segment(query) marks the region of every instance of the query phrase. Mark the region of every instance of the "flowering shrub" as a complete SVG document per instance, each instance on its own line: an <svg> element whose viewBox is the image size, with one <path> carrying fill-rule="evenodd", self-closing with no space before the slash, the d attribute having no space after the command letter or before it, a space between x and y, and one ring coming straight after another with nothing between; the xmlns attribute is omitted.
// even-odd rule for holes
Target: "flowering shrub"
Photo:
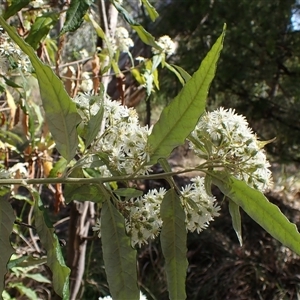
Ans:
<svg viewBox="0 0 300 300"><path fill-rule="evenodd" d="M1 185L23 185L30 191L33 201L33 210L36 231L47 252L47 263L53 274L53 290L64 299L69 299L69 280L70 270L65 264L57 236L45 216L47 211L36 188L38 184L56 184L56 198L61 202L65 193L68 203L74 200L85 202L92 201L98 203L100 216L93 227L102 241L103 258L111 296L115 299L137 299L141 297L137 282L136 257L136 248L160 235L162 250L166 263L165 267L170 299L186 299L185 283L188 264L186 256L186 240L188 231L201 233L219 214L219 208L211 191L211 185L215 184L229 200L234 229L241 243L241 220L239 212L240 207L274 237L300 255L300 236L294 224L290 223L275 205L271 204L262 193L270 187L272 180L268 162L262 147L266 142L261 142L249 127L245 118L237 114L231 109L220 108L212 112L205 112L207 92L216 70L216 66L223 44L225 28L193 76L176 66L168 64L166 59L175 52L175 44L167 35L156 40L144 28L129 17L121 1L112 1L115 7L144 42L152 49L153 57L139 59L141 65L132 67L131 72L141 87L146 89L148 97L158 86L158 66L165 67L175 74L183 85L183 89L171 103L165 108L156 124L150 128L140 125L136 110L111 99L107 94L103 74L110 76L112 69L120 80L124 75L118 66L120 52L125 52L131 57L130 49L133 43L126 28L118 27L114 33L104 32L93 18L86 1L78 12L79 1L72 1L66 13L66 20L60 34L76 30L84 19L90 22L106 47L91 56L93 69L91 73L68 67L63 71L64 81L56 76L52 68L38 57L34 46L44 47L41 42L48 34L50 29L42 32L38 30L42 25L34 23L26 43L4 19L0 16L1 32L0 56L2 85L7 94L10 88L23 89L5 78L14 70L36 76L38 82L48 130L48 137L36 138L32 130L28 135L35 151L29 152L32 156L38 151L50 153L54 146L62 157L47 172L46 157L43 165L45 178L28 175L34 173L33 165L23 164L10 169L11 173L20 173L18 177L10 178L5 171L0 181ZM11 205L6 199L0 198L0 249L4 251L3 258L4 263L0 262L0 274L4 274L12 251L9 239L15 218ZM167 159L174 148L182 144L186 139L189 143L190 148L202 160L201 164L177 172L173 171ZM168 181L170 189L149 190L145 194L136 188L136 182L158 178ZM192 179L190 184L181 187L176 184L174 175L197 170L201 175ZM157 13L148 1L143 1L151 18L156 19ZM165 171L161 174L153 174L151 167L158 162ZM21 8L12 3L6 13L9 17L12 12ZM32 38L35 34L39 31L38 42ZM65 75L70 73L73 81ZM36 153L36 160L42 155ZM44 3L35 1L38 6ZM27 165L31 173L26 172ZM65 189L60 188L65 183Z"/></svg>

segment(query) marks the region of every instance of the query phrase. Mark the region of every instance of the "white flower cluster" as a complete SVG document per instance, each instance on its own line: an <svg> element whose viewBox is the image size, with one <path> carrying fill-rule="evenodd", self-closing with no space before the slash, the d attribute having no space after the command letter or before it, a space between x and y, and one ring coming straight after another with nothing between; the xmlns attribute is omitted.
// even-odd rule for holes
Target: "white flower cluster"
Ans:
<svg viewBox="0 0 300 300"><path fill-rule="evenodd" d="M256 136L249 127L248 123L244 116L239 115L232 109L225 109L221 107L217 110L203 115L200 119L195 129L191 134L190 142L190 146L198 156L207 160L214 167L223 167L232 175L238 179L245 181L248 185L261 191L266 190L271 184L271 171L268 169L270 165L266 158L264 151L261 146L262 143L258 141Z"/></svg>
<svg viewBox="0 0 300 300"><path fill-rule="evenodd" d="M140 247L150 239L153 239L160 234L163 222L160 216L160 207L166 192L162 187L160 190L151 190L143 196L137 199L133 198L122 204L122 213L125 219L126 232L131 237L131 243L133 247L137 245ZM204 178L200 177L192 178L192 183L183 188L180 197L182 205L186 215L186 227L187 231L195 232L195 229L198 233L207 228L210 221L213 221L214 217L220 216L218 212L220 208L215 203L215 198L207 193L204 186ZM101 227L99 218L96 224L93 228L94 231L98 231L99 239L101 236Z"/></svg>
<svg viewBox="0 0 300 300"><path fill-rule="evenodd" d="M3 75L7 75L7 73L15 69L17 69L23 72L24 73L30 72L32 68L31 65L29 58L23 53L20 49L9 37L4 31L3 33L3 30L0 26L0 73Z"/></svg>
<svg viewBox="0 0 300 300"><path fill-rule="evenodd" d="M121 52L129 52L129 48L133 47L134 45L134 44L131 38L129 38L129 34L126 28L122 27L117 27L115 31L115 36L113 40L112 41L113 46L115 51L118 50Z"/></svg>
<svg viewBox="0 0 300 300"><path fill-rule="evenodd" d="M171 39L169 36L165 35L158 39L157 43L162 49L161 51L155 48L152 48L152 52L155 54L165 53L166 55L170 55L174 54L176 48L175 44Z"/></svg>
<svg viewBox="0 0 300 300"><path fill-rule="evenodd" d="M210 221L213 221L214 217L219 216L220 207L215 204L216 198L208 194L205 188L204 183L204 177L199 177L199 176L192 179L192 183L182 188L182 195L181 200L185 211L186 217L186 229L194 233L195 229L198 233L207 228Z"/></svg>
<svg viewBox="0 0 300 300"><path fill-rule="evenodd" d="M147 126L140 126L138 116L135 109L122 106L119 102L105 98L101 105L101 99L97 96L89 96L85 94L80 94L73 99L81 109L81 114L83 114L83 119L89 119L91 116L96 115L102 104L104 109L103 121L104 127L103 129L99 128L99 133L91 147L90 151L94 153L103 153L107 154L109 161L108 169L120 172L123 174L133 174L135 171L138 174L148 174L150 167L144 164L149 160L149 152L147 148L147 142L150 131Z"/></svg>
<svg viewBox="0 0 300 300"><path fill-rule="evenodd" d="M133 247L138 244L140 248L142 244L147 243L147 240L151 238L154 239L159 233L161 229L162 223L160 216L160 206L163 199L166 193L165 189L161 188L159 191L155 190L151 190L146 194L136 200L132 199L128 202L125 208L126 210L125 215L126 215L125 219L126 231L131 238L131 242Z"/></svg>

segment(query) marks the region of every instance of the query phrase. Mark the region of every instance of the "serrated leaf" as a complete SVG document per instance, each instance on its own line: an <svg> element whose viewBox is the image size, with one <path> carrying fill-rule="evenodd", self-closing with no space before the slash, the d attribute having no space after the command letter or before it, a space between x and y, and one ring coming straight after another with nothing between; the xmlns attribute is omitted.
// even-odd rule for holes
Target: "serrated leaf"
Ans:
<svg viewBox="0 0 300 300"><path fill-rule="evenodd" d="M156 19L159 15L156 10L150 3L148 0L142 0L142 2L146 8L147 11L152 21L155 21Z"/></svg>
<svg viewBox="0 0 300 300"><path fill-rule="evenodd" d="M81 119L77 112L75 103L71 99L67 93L61 81L54 73L50 67L41 62L34 52L32 48L27 44L18 36L13 28L7 24L0 15L0 23L10 37L21 49L24 53L28 55L35 70L39 84L42 101L50 131L56 144L56 146L61 155L69 161L75 156L76 151L78 144L78 136L76 131L76 127Z"/></svg>
<svg viewBox="0 0 300 300"><path fill-rule="evenodd" d="M93 1L89 0L72 0L68 9L66 13L66 19L63 27L60 33L60 35L61 35L67 32L72 32L78 29L82 23L83 22L83 18Z"/></svg>
<svg viewBox="0 0 300 300"><path fill-rule="evenodd" d="M161 205L161 212L160 212L163 223L162 229L160 237L162 250L165 260L165 268L167 276L169 299L174 300L182 299L182 300L186 299L185 285L188 262L186 257L187 249L186 245L187 239L187 233L185 223L185 213L180 202L180 199L173 188L166 193Z"/></svg>
<svg viewBox="0 0 300 300"><path fill-rule="evenodd" d="M48 13L38 17L37 17L34 23L31 27L28 35L25 40L27 43L31 45L34 49L38 49L39 44L47 35L52 27L54 26L58 19L59 15L58 13Z"/></svg>
<svg viewBox="0 0 300 300"><path fill-rule="evenodd" d="M61 247L58 239L54 231L54 229L49 222L48 217L45 210L42 202L39 195L36 191L33 191L32 194L35 201L34 210L35 226L41 242L43 246L47 252L47 264L51 271L53 275L53 280L52 282L54 291L64 300L69 300L69 281L70 269L66 265L61 251Z"/></svg>
<svg viewBox="0 0 300 300"><path fill-rule="evenodd" d="M14 0L10 2L12 3L11 4L5 12L4 11L3 17L5 20L14 15L19 11L30 3L30 0Z"/></svg>
<svg viewBox="0 0 300 300"><path fill-rule="evenodd" d="M222 192L225 195L233 201L245 211L248 215L271 235L285 246L289 248L300 256L300 235L296 226L296 225L290 222L277 206L269 202L267 198L261 192L250 187L244 182L233 177L224 172L215 172L211 173L214 183Z"/></svg>
<svg viewBox="0 0 300 300"><path fill-rule="evenodd" d="M120 213L108 200L103 203L101 214L101 232L103 255L104 262L106 273L111 295L113 299L132 300L139 300L139 291L137 283L136 251L136 250L131 247L130 238L126 235L124 218Z"/></svg>
<svg viewBox="0 0 300 300"><path fill-rule="evenodd" d="M235 202L230 199L229 200L229 211L231 216L233 228L235 231L240 244L241 247L242 245L242 233L241 218L240 214L239 207Z"/></svg>
<svg viewBox="0 0 300 300"><path fill-rule="evenodd" d="M4 288L4 277L7 271L7 265L10 259L10 258L14 251L10 243L10 235L12 231L15 219L14 212L10 204L6 201L5 197L0 197L0 247L1 251L0 260L0 299Z"/></svg>
<svg viewBox="0 0 300 300"><path fill-rule="evenodd" d="M156 163L159 158L164 157L168 157L172 150L176 147L184 143L185 139L195 127L205 108L207 94L211 83L214 77L216 69L216 65L223 45L223 41L225 33L225 25L223 32L205 58L202 62L198 70L186 84L174 100L163 110L159 120L154 126L151 134L148 139L148 146L151 152L150 157L150 163Z"/></svg>

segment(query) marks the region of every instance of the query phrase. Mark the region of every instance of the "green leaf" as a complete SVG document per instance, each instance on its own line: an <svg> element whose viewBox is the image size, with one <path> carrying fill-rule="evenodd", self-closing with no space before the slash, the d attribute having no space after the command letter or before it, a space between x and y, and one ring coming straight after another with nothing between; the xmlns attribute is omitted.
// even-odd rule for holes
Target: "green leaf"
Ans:
<svg viewBox="0 0 300 300"><path fill-rule="evenodd" d="M89 201L97 203L104 201L104 198L100 190L97 185L87 184L84 185L80 184L66 184L64 190L64 196L67 204L74 200L81 201Z"/></svg>
<svg viewBox="0 0 300 300"><path fill-rule="evenodd" d="M247 214L271 235L285 246L289 248L300 256L300 235L295 224L291 223L275 204L270 203L266 197L260 192L248 186L245 182L238 180L224 172L215 172L211 174L213 178L213 183L218 186L222 193L228 197L244 210Z"/></svg>
<svg viewBox="0 0 300 300"><path fill-rule="evenodd" d="M161 50L160 46L156 43L155 39L150 33L145 30L143 26L138 23L134 20L132 18L129 13L125 10L125 8L121 6L118 2L114 1L112 1L114 5L118 11L123 17L127 23L131 26L131 28L135 30L142 41L146 44L156 48L156 49Z"/></svg>
<svg viewBox="0 0 300 300"><path fill-rule="evenodd" d="M19 85L9 79L4 76L5 75L0 74L0 78L1 76L4 80L6 85L7 85L14 88L21 88L23 87Z"/></svg>
<svg viewBox="0 0 300 300"><path fill-rule="evenodd" d="M47 252L47 264L52 272L53 276L53 288L56 293L64 300L69 300L69 278L70 270L65 264L58 238L57 237L54 231L54 229L49 222L48 217L44 208L38 192L34 191L32 193L35 203L34 208L35 226L40 239L43 246Z"/></svg>
<svg viewBox="0 0 300 300"><path fill-rule="evenodd" d="M124 218L116 208L108 200L103 203L101 214L101 233L104 264L111 294L113 299L132 300L139 300L139 290L137 284L136 250L131 247L130 238L126 235Z"/></svg>
<svg viewBox="0 0 300 300"><path fill-rule="evenodd" d="M86 148L89 147L94 140L98 134L101 127L101 124L103 119L104 109L103 105L102 104L99 110L96 115L92 116L88 122L86 128L85 137L84 135L85 140L85 144Z"/></svg>
<svg viewBox="0 0 300 300"><path fill-rule="evenodd" d="M191 75L189 73L179 66L173 64L169 65L171 66L178 71L182 78L184 79L185 83L189 81L191 79ZM167 64L166 62L165 64Z"/></svg>
<svg viewBox="0 0 300 300"><path fill-rule="evenodd" d="M187 239L187 233L185 223L185 214L179 198L174 189L170 189L166 194L161 205L161 217L163 221L162 231L160 237L162 249L166 264L165 266L167 277L169 295L169 299L179 300L180 299L186 299L185 284L188 262L186 257L187 249L186 245Z"/></svg>
<svg viewBox="0 0 300 300"><path fill-rule="evenodd" d="M83 18L93 1L89 0L72 0L66 14L66 19L63 27L60 33L60 35L61 35L67 32L72 32L78 29L82 23L83 22Z"/></svg>
<svg viewBox="0 0 300 300"><path fill-rule="evenodd" d="M23 295L27 296L28 299L35 300L39 300L39 298L34 290L25 286L21 283L11 283L10 286L11 287L16 289Z"/></svg>
<svg viewBox="0 0 300 300"><path fill-rule="evenodd" d="M140 190L139 190L132 188L120 188L113 191L117 196L124 197L128 199L132 198L136 198L139 197L143 195L143 192Z"/></svg>
<svg viewBox="0 0 300 300"><path fill-rule="evenodd" d="M4 288L4 277L7 271L7 265L10 259L10 258L14 251L10 243L10 235L12 231L15 219L14 212L10 204L6 201L5 197L0 197L0 247L1 251L0 260L0 299Z"/></svg>
<svg viewBox="0 0 300 300"><path fill-rule="evenodd" d="M54 164L54 165L50 172L49 176L47 177L54 178L59 177L65 170L68 164L67 160L62 157Z"/></svg>
<svg viewBox="0 0 300 300"><path fill-rule="evenodd" d="M14 15L19 11L30 3L30 0L15 0L11 1L11 4L5 12L4 11L3 18L6 20L10 17Z"/></svg>
<svg viewBox="0 0 300 300"><path fill-rule="evenodd" d="M59 15L58 13L48 13L38 17L37 17L33 25L32 25L28 35L25 40L27 43L31 45L34 49L38 49L39 44L47 35L52 27L54 26L58 19Z"/></svg>
<svg viewBox="0 0 300 300"><path fill-rule="evenodd" d="M142 0L142 2L146 8L147 11L152 21L154 22L159 15L155 9L150 3L148 0Z"/></svg>
<svg viewBox="0 0 300 300"><path fill-rule="evenodd" d="M151 150L150 163L156 163L157 160L162 157L168 157L172 150L176 147L184 143L185 139L195 127L199 118L204 111L208 91L215 74L217 62L222 48L225 31L225 25L223 32L205 58L202 62L199 69L185 85L181 91L171 103L163 110L159 120L154 126L151 134L148 140L148 145Z"/></svg>
<svg viewBox="0 0 300 300"><path fill-rule="evenodd" d="M179 72L171 65L166 62L165 61L164 66L165 66L172 72L176 75L180 82L183 86L185 85L185 81L182 77L180 73L181 72Z"/></svg>
<svg viewBox="0 0 300 300"><path fill-rule="evenodd" d="M239 207L235 202L230 199L229 200L229 210L232 220L232 224L235 231L240 244L241 247L242 245L242 235L241 218L239 208Z"/></svg>
<svg viewBox="0 0 300 300"><path fill-rule="evenodd" d="M42 101L50 131L56 144L56 146L61 155L69 161L75 156L76 151L78 144L78 136L75 128L81 119L77 112L75 103L69 97L61 81L54 73L50 67L41 62L34 52L32 48L27 44L18 36L13 28L7 24L0 15L0 24L11 38L21 49L24 53L28 55L35 70L39 84Z"/></svg>
<svg viewBox="0 0 300 300"><path fill-rule="evenodd" d="M27 274L29 273L25 274L25 277L33 279L35 281L42 283L51 283L51 281L47 278L41 274L40 273L34 274Z"/></svg>

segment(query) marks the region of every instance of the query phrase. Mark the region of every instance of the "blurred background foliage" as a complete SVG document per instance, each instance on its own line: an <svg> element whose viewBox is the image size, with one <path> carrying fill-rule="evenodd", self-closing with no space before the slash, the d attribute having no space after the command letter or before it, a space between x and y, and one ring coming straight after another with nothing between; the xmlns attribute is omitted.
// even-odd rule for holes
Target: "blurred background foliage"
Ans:
<svg viewBox="0 0 300 300"><path fill-rule="evenodd" d="M216 76L211 87L208 102L208 109L215 108L221 105L227 108L232 107L239 113L244 114L261 139L266 140L276 137L276 141L268 146L268 150L276 160L283 162L299 162L300 156L300 92L299 88L300 70L299 60L300 50L300 16L298 11L299 5L292 0L283 1L277 0L271 2L266 0L244 1L233 0L229 1L216 0L206 1L188 0L190 1L155 1L161 17L150 30L157 36L167 33L178 42L178 51L171 59L190 73L194 71L220 33L223 23L227 23L226 37ZM164 77L161 81L161 89L157 96L163 94L165 98L172 98L179 88L174 88L175 76L164 73Z"/></svg>

